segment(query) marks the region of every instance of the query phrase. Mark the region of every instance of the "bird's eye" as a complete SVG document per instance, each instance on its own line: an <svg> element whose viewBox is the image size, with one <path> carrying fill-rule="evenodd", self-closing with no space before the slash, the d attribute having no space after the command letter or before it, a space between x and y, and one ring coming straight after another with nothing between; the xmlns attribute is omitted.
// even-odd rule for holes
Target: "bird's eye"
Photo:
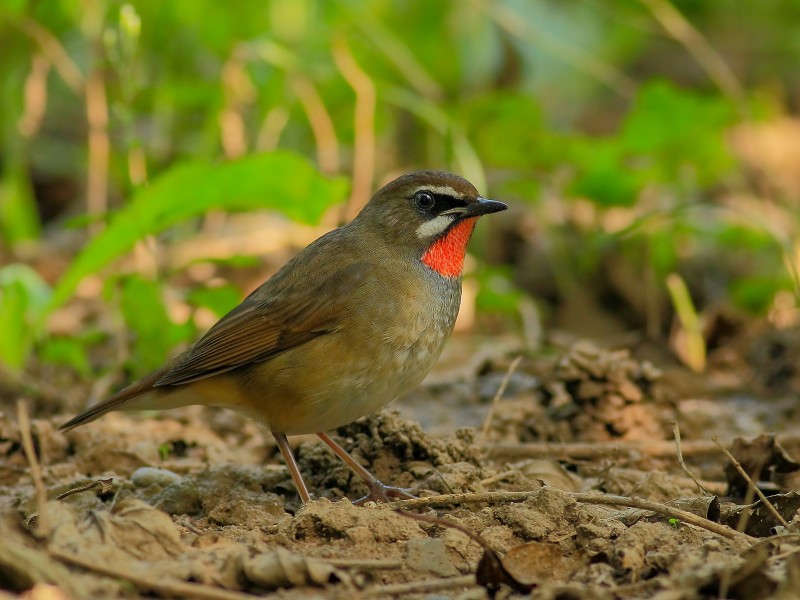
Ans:
<svg viewBox="0 0 800 600"><path fill-rule="evenodd" d="M431 192L427 191L418 191L413 196L416 207L424 211L428 211L434 207L435 203L435 197Z"/></svg>

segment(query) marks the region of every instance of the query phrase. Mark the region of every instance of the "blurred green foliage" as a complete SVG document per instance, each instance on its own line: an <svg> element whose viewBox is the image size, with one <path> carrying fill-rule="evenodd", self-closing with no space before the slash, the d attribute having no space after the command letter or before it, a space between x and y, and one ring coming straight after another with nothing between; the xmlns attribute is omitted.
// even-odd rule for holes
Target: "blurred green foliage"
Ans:
<svg viewBox="0 0 800 600"><path fill-rule="evenodd" d="M51 293L49 288L36 271L23 264L11 264L0 269L0 323L2 323L2 332L0 336L0 361L13 368L19 368L24 364L32 348L34 339L30 332L34 329L36 317L48 303Z"/></svg>
<svg viewBox="0 0 800 600"><path fill-rule="evenodd" d="M664 279L695 257L724 255L730 260L700 281L685 276L693 296L711 297L722 293L739 306L760 314L768 310L776 293L796 286L792 269L800 216L789 227L773 228L721 207L725 194L755 194L728 142L729 132L740 124L779 115L781 96L796 98L800 90L795 74L800 52L794 25L800 18L800 4L792 0L745 6L733 0L680 1L672 4L710 42L705 56L670 37L650 7L669 3L628 0L616 3L497 0L446 2L371 0L258 0L229 4L208 0L6 0L0 7L0 111L0 362L21 369L35 349L40 359L90 372L86 349L104 338L101 331L62 339L49 334L47 318L69 301L87 275L108 276L106 299L120 311L130 331L131 362L144 371L197 333L191 323L173 323L164 305L173 272L153 278L111 272L139 241L168 231L190 237L205 212L273 210L303 223L317 223L326 210L345 199L353 157L375 152L373 186L391 174L412 169L438 167L460 172L494 197L523 202L536 219L556 281L602 277L601 262L611 252L665 292ZM512 282L526 277L510 267L480 272L482 309L509 313L521 300L521 291ZM84 248L68 258L66 269L44 279L30 264L69 223L81 223ZM185 302L221 315L239 300L235 287L178 290ZM369 107L370 90L353 90L342 66L349 60L359 66L376 97ZM739 91L711 68L716 50L731 69ZM588 202L593 212L577 226L570 215ZM778 197L768 201L785 208L797 199ZM627 211L621 225L608 225L619 211ZM365 122L375 139L373 149L362 128Z"/></svg>
<svg viewBox="0 0 800 600"><path fill-rule="evenodd" d="M176 165L149 186L141 188L114 216L105 230L94 238L75 259L54 292L51 308L57 307L71 295L77 285L85 276L94 273L129 251L137 241L160 232L190 218L202 216L211 210L241 211L267 208L277 210L298 221L308 223L317 222L326 208L343 198L346 187L344 180L325 180L305 161L294 155L275 152L268 154L255 155L216 166L203 161Z"/></svg>
<svg viewBox="0 0 800 600"><path fill-rule="evenodd" d="M123 279L120 289L120 305L126 325L133 333L131 341L131 361L140 366L143 371L150 371L159 367L175 345L184 340L194 331L190 323L176 324L169 318L162 295L163 287L160 282L136 276L128 276Z"/></svg>
<svg viewBox="0 0 800 600"><path fill-rule="evenodd" d="M576 167L576 175L569 190L574 194L591 198L603 206L634 205L645 187L656 185L685 187L680 197L718 182L732 170L734 163L725 145L723 134L735 121L734 111L727 99L683 91L663 81L654 81L642 87L630 111L625 117L618 132L602 138L583 138L574 141L569 155Z"/></svg>

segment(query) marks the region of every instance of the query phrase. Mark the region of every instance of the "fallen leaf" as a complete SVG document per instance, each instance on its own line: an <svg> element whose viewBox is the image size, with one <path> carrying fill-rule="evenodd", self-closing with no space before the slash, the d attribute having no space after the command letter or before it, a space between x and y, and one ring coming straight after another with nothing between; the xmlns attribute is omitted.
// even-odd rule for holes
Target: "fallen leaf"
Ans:
<svg viewBox="0 0 800 600"><path fill-rule="evenodd" d="M502 562L508 572L520 583L533 586L537 582L543 580L567 581L577 569L578 565L572 560L566 558L561 548L555 544L536 542L532 542L509 549L503 557Z"/></svg>
<svg viewBox="0 0 800 600"><path fill-rule="evenodd" d="M344 580L346 576L331 565L319 560L292 553L285 549L280 547L271 552L260 554L245 560L243 564L243 573L250 582L269 591L281 588L288 588L304 586L324 587Z"/></svg>

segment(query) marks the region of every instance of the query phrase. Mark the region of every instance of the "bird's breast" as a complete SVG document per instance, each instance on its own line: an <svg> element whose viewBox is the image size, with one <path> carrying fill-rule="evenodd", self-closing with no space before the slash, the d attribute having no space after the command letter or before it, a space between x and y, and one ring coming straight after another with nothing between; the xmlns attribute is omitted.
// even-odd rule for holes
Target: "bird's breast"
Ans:
<svg viewBox="0 0 800 600"><path fill-rule="evenodd" d="M252 368L247 379L248 397L252 399L245 412L265 422L273 430L289 434L312 433L333 429L380 409L421 382L437 360L453 328L460 302L460 281L426 273L419 277L390 278L369 302L355 302L335 330Z"/></svg>

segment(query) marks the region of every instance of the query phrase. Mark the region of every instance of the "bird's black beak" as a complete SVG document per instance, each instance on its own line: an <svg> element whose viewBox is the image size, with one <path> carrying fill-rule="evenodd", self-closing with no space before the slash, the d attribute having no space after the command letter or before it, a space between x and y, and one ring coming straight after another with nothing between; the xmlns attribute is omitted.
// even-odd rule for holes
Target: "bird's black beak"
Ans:
<svg viewBox="0 0 800 600"><path fill-rule="evenodd" d="M480 197L478 197L476 201L448 212L458 213L459 218L476 217L502 211L508 208L505 203Z"/></svg>

